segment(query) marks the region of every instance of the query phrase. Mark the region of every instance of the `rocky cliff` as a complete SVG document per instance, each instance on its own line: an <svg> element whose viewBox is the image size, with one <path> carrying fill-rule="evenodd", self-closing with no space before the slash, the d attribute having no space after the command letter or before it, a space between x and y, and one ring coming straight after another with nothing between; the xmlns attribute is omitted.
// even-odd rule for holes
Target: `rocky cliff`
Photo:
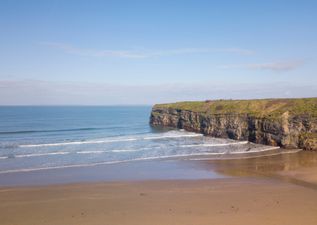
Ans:
<svg viewBox="0 0 317 225"><path fill-rule="evenodd" d="M247 140L251 142L287 148L302 148L306 150L317 150L317 98L307 98L305 99L274 99L252 100L221 100L198 102L183 102L168 104L159 104L154 106L151 113L150 122L151 126L164 126L188 130L201 133L215 137L235 139L236 140Z"/></svg>

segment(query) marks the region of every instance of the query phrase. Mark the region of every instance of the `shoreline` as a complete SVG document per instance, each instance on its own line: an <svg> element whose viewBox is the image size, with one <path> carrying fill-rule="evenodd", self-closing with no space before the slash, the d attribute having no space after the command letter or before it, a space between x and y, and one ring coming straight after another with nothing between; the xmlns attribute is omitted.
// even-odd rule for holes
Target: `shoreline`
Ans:
<svg viewBox="0 0 317 225"><path fill-rule="evenodd" d="M263 177L267 176L272 177L282 176L278 174L286 171L303 168L317 166L317 155L312 152L296 150L282 150L277 150L267 151L264 153L253 153L243 154L243 157L236 157L234 154L229 156L225 155L221 155L217 157L202 156L186 158L174 158L155 160L148 160L132 161L114 164L102 163L87 166L83 165L74 167L70 166L63 168L13 172L15 173L0 173L0 187L31 186L35 186L61 184L84 183L134 181L159 180L186 180L215 179L240 176L245 177Z"/></svg>
<svg viewBox="0 0 317 225"><path fill-rule="evenodd" d="M293 164L297 165L296 160L304 161L299 164L307 163L310 160L315 160L317 166L317 157L314 158L312 154L308 152L299 150L288 150L274 149L263 152L251 153L245 153L242 155L234 154L213 156L205 155L199 155L196 157L188 157L179 158L173 157L165 159L153 160L140 160L117 163L96 163L87 165L69 166L54 168L24 170L20 170L16 172L0 173L0 187L9 186L33 186L74 183L87 183L96 182L119 181L170 180L180 180L215 179L235 176L236 174L229 174L222 169L223 165L228 166L227 170L231 168L236 171L248 169L248 176L254 176L254 170L249 168L245 168L245 166L250 166L250 162L255 161L259 162L264 159L268 159L276 164ZM237 162L241 162L243 165L235 166ZM295 160L290 160L291 154ZM297 156L304 155L303 159ZM278 161L274 160L278 157Z"/></svg>

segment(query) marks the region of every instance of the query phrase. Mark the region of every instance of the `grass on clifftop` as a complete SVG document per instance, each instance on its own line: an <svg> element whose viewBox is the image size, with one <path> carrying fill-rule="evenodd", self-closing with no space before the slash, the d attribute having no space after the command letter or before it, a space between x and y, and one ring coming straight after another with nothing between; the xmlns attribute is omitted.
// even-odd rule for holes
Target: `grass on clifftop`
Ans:
<svg viewBox="0 0 317 225"><path fill-rule="evenodd" d="M153 107L155 108L170 108L175 109L186 110L196 112L200 112L210 114L248 114L260 116L273 116L280 115L288 111L292 115L301 115L305 114L313 116L317 116L317 98L303 98L299 99L270 99L248 100L212 100L202 101L184 102L180 102L168 104L158 104Z"/></svg>

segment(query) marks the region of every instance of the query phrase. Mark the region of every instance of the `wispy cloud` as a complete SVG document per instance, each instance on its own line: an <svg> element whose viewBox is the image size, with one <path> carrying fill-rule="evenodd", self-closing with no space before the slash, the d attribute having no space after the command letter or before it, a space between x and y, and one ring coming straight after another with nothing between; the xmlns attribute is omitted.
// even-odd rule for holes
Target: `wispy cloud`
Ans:
<svg viewBox="0 0 317 225"><path fill-rule="evenodd" d="M227 99L231 98L235 99L262 98L291 97L311 97L316 96L317 90L317 85L313 84L293 84L286 82L277 82L256 84L252 83L222 83L208 82L192 84L178 83L143 85L119 85L103 83L75 82L58 82L34 80L0 80L0 105L74 105L102 105L125 104L151 104L169 102L194 100L217 99Z"/></svg>
<svg viewBox="0 0 317 225"><path fill-rule="evenodd" d="M145 49L139 50L101 50L86 48L75 47L75 46L69 44L53 42L41 42L40 44L54 48L59 49L69 54L73 54L77 55L95 57L111 57L139 59L145 58L167 56L193 54L219 53L230 53L242 55L247 55L254 54L254 51L246 49L240 48L183 48L175 49L153 50L143 50Z"/></svg>
<svg viewBox="0 0 317 225"><path fill-rule="evenodd" d="M115 50L99 50L83 48L74 47L74 46L68 44L51 42L43 42L40 44L54 48L59 49L67 53L72 54L84 56L99 57L111 57L132 58L145 58L146 56L144 53L135 51Z"/></svg>
<svg viewBox="0 0 317 225"><path fill-rule="evenodd" d="M300 67L305 64L304 60L292 60L290 61L283 61L264 63L242 64L234 64L221 66L221 68L228 69L243 68L257 70L268 70L277 72L281 72L294 70Z"/></svg>
<svg viewBox="0 0 317 225"><path fill-rule="evenodd" d="M217 52L221 52L234 53L244 55L250 55L255 54L255 51L247 49L239 48L224 48L220 49L215 49L213 50Z"/></svg>

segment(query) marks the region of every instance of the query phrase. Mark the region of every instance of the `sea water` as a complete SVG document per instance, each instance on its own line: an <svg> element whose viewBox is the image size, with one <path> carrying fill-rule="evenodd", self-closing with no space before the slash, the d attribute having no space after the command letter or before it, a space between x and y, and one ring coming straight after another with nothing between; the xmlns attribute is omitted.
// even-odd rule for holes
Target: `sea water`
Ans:
<svg viewBox="0 0 317 225"><path fill-rule="evenodd" d="M29 106L22 106L6 107L2 106L0 110L0 174L63 168L70 168L141 161L152 160L179 159L193 159L201 157L216 157L270 150L271 147L250 144L246 141L237 141L207 137L200 134L177 129L168 129L154 128L149 125L149 118L151 110L151 106Z"/></svg>

